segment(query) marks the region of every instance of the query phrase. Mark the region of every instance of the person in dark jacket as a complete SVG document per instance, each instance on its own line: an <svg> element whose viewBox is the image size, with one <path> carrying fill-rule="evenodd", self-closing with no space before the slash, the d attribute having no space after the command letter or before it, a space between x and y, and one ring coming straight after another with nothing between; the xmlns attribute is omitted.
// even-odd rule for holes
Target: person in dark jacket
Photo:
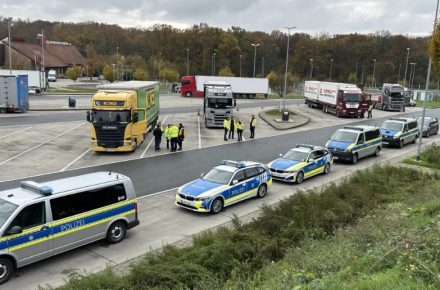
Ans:
<svg viewBox="0 0 440 290"><path fill-rule="evenodd" d="M236 127L236 122L234 118L232 116L230 122L229 135L229 139L234 139L234 134Z"/></svg>
<svg viewBox="0 0 440 290"><path fill-rule="evenodd" d="M182 147L185 135L184 137L184 127L181 122L180 124L179 122L179 126L178 141L178 147L179 145L178 151L182 151Z"/></svg>
<svg viewBox="0 0 440 290"><path fill-rule="evenodd" d="M160 151L160 146L162 134L163 134L160 124L158 124L154 130L153 132L155 143L155 152Z"/></svg>

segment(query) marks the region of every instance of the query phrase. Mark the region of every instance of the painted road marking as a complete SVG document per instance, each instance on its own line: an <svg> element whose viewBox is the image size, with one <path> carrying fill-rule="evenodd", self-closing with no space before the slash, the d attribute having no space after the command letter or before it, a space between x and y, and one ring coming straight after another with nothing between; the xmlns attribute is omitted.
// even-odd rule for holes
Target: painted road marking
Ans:
<svg viewBox="0 0 440 290"><path fill-rule="evenodd" d="M200 120L200 115L198 115L198 145L200 150L202 148L201 143L201 135Z"/></svg>
<svg viewBox="0 0 440 290"><path fill-rule="evenodd" d="M77 128L86 124L88 123L86 122L83 123L72 128L50 139L31 148L26 150L21 153L14 156L0 163L0 166L21 156L31 151L44 145L61 136L66 134L71 131Z"/></svg>
<svg viewBox="0 0 440 290"><path fill-rule="evenodd" d="M143 152L139 158L144 158L144 157L151 145L154 140L154 135ZM165 122L168 117L168 116L169 115L165 116L161 122L163 123L161 125ZM154 129L153 127L152 132Z"/></svg>
<svg viewBox="0 0 440 290"><path fill-rule="evenodd" d="M66 170L68 168L73 164L75 163L84 156L90 151L90 148L88 149L76 158L71 162L61 169L60 172L62 172Z"/></svg>
<svg viewBox="0 0 440 290"><path fill-rule="evenodd" d="M24 129L8 134L3 136L0 136L0 139L8 137L21 132L31 129L33 127L29 127Z"/></svg>

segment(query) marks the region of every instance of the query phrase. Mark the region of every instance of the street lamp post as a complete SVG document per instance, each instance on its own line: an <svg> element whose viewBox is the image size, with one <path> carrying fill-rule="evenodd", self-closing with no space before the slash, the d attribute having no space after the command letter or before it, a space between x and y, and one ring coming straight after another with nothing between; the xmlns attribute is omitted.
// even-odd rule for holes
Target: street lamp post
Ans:
<svg viewBox="0 0 440 290"><path fill-rule="evenodd" d="M163 53L159 52L159 56L158 67L158 74L157 79L160 83L160 76L161 62L161 54Z"/></svg>
<svg viewBox="0 0 440 290"><path fill-rule="evenodd" d="M428 69L426 82L425 93L423 109L422 115L422 119L420 125L419 139L416 158L417 161L420 161L421 150L422 142L422 135L423 125L425 120L426 108L426 101L428 93L429 85L431 70L432 61L432 57L430 56L428 65ZM439 5L439 0L437 0L436 10L434 22L433 36L435 35L437 20Z"/></svg>
<svg viewBox="0 0 440 290"><path fill-rule="evenodd" d="M239 66L239 75L241 78L242 74L242 54L240 54L240 58L238 59L240 59Z"/></svg>
<svg viewBox="0 0 440 290"><path fill-rule="evenodd" d="M314 60L312 57L310 60L311 69L310 70L310 80L312 80L313 72L313 64Z"/></svg>
<svg viewBox="0 0 440 290"><path fill-rule="evenodd" d="M375 75L376 63L376 59L373 59L373 64L374 62L373 66L373 70L372 85L374 89L375 86Z"/></svg>
<svg viewBox="0 0 440 290"><path fill-rule="evenodd" d="M43 29L41 34L37 34L37 37L41 38L41 43L42 59L42 65L41 69L44 75L44 80L46 80L45 67L45 59L44 44L45 40L44 39L44 31Z"/></svg>
<svg viewBox="0 0 440 290"><path fill-rule="evenodd" d="M117 46L116 63L116 79L119 80L119 47Z"/></svg>
<svg viewBox="0 0 440 290"><path fill-rule="evenodd" d="M187 77L189 74L189 48L186 49L187 55Z"/></svg>
<svg viewBox="0 0 440 290"><path fill-rule="evenodd" d="M333 59L334 58L330 59L330 67L329 78L331 82L332 76L332 67Z"/></svg>
<svg viewBox="0 0 440 290"><path fill-rule="evenodd" d="M412 90L413 86L413 84L415 76L415 65L418 64L414 62L409 64L412 66L411 72L412 70L412 74L410 76L410 80L409 84L410 86L410 90Z"/></svg>
<svg viewBox="0 0 440 290"><path fill-rule="evenodd" d="M213 53L212 56L212 75L214 76L216 75L216 71L215 62L216 53Z"/></svg>
<svg viewBox="0 0 440 290"><path fill-rule="evenodd" d="M262 57L262 77L264 77L264 57Z"/></svg>
<svg viewBox="0 0 440 290"><path fill-rule="evenodd" d="M9 61L9 65L10 75L12 75L12 65L11 48L11 44L12 40L11 38L11 34L12 18L8 18L7 20L8 28L8 44L9 48L8 51Z"/></svg>
<svg viewBox="0 0 440 290"><path fill-rule="evenodd" d="M408 64L410 49L411 48L407 48L407 54L406 63L404 77L404 83L403 85L405 88L406 84L407 68Z"/></svg>
<svg viewBox="0 0 440 290"><path fill-rule="evenodd" d="M355 83L357 84L358 70L358 62L356 62L355 75Z"/></svg>
<svg viewBox="0 0 440 290"><path fill-rule="evenodd" d="M290 31L291 29L295 29L297 27L283 27L286 28L288 31L288 39L286 53L286 67L285 72L284 89L283 98L283 111L282 120L288 121L289 119L289 113L285 114L286 110L286 100L287 82L288 64L289 47L290 41Z"/></svg>
<svg viewBox="0 0 440 290"><path fill-rule="evenodd" d="M398 76L397 80L397 84L399 84L400 80L401 65L401 63L399 63Z"/></svg>
<svg viewBox="0 0 440 290"><path fill-rule="evenodd" d="M250 44L254 47L254 61L253 72L253 76L255 79L255 75L256 59L256 51L258 46L260 46L260 44L252 44L254 43Z"/></svg>

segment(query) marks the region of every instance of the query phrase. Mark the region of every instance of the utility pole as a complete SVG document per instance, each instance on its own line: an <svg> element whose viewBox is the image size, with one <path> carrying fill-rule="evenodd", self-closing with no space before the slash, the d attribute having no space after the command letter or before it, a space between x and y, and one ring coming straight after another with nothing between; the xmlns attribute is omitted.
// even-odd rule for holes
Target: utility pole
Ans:
<svg viewBox="0 0 440 290"><path fill-rule="evenodd" d="M11 48L11 44L12 40L11 38L11 34L12 18L8 18L7 20L8 28L8 42L9 50L8 48L9 61L9 65L10 75L12 75L12 65Z"/></svg>
<svg viewBox="0 0 440 290"><path fill-rule="evenodd" d="M255 74L256 60L256 51L258 46L260 46L260 44L252 44L254 43L250 44L254 47L254 59L253 74L253 78L255 78Z"/></svg>
<svg viewBox="0 0 440 290"><path fill-rule="evenodd" d="M410 48L407 48L407 54L406 63L404 77L404 83L403 85L405 88L406 84L406 80L407 72L408 62L409 58Z"/></svg>
<svg viewBox="0 0 440 290"><path fill-rule="evenodd" d="M333 58L331 58L330 61L330 68L329 79L331 82L332 76L332 68Z"/></svg>
<svg viewBox="0 0 440 290"><path fill-rule="evenodd" d="M288 64L289 47L290 37L290 31L291 29L295 29L297 27L291 26L293 27L283 27L286 28L288 31L288 39L286 53L286 66L285 73L284 88L284 92L283 97L284 95L283 102L283 112L282 119L286 121L288 121L289 117L289 114L286 115L286 117L284 117L286 110L287 112L286 105L286 100L287 82ZM284 119L287 118L287 120Z"/></svg>
<svg viewBox="0 0 440 290"><path fill-rule="evenodd" d="M239 70L239 76L242 77L242 54L240 54Z"/></svg>
<svg viewBox="0 0 440 290"><path fill-rule="evenodd" d="M189 74L189 48L186 49L187 55L187 77Z"/></svg>

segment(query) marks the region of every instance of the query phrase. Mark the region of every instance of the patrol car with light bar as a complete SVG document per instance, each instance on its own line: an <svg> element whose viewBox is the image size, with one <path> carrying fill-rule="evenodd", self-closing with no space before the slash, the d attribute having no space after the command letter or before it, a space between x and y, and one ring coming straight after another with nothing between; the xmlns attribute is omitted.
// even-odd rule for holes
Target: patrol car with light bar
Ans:
<svg viewBox="0 0 440 290"><path fill-rule="evenodd" d="M223 160L220 165L214 168L200 178L190 182L180 187L177 191L175 199L175 205L198 212L210 212L213 214L217 214L225 207L252 197L256 197L261 198L265 196L272 181L269 170L266 165L260 163L249 161L239 161Z"/></svg>
<svg viewBox="0 0 440 290"><path fill-rule="evenodd" d="M382 123L381 128L382 139L384 144L389 145L395 145L401 148L406 144L411 143L415 143L419 135L419 131L417 120L413 118L390 118Z"/></svg>
<svg viewBox="0 0 440 290"><path fill-rule="evenodd" d="M360 125L355 126L346 126L336 131L327 143L326 147L332 154L335 160L347 160L354 164L361 158L373 155L377 157L382 149L382 139L379 127Z"/></svg>
<svg viewBox="0 0 440 290"><path fill-rule="evenodd" d="M126 234L127 230L139 224L136 198L133 186L129 178L120 174L108 172L99 172L41 183L30 181L22 181L21 187L0 191L0 284L6 282L11 276L15 269L104 238L110 243L117 243L123 240Z"/></svg>
<svg viewBox="0 0 440 290"><path fill-rule="evenodd" d="M284 154L280 154L280 158L273 161L268 164L273 179L276 180L292 183L302 183L304 179L320 174L328 174L330 171L333 158L329 151L323 147L305 144L299 144Z"/></svg>

